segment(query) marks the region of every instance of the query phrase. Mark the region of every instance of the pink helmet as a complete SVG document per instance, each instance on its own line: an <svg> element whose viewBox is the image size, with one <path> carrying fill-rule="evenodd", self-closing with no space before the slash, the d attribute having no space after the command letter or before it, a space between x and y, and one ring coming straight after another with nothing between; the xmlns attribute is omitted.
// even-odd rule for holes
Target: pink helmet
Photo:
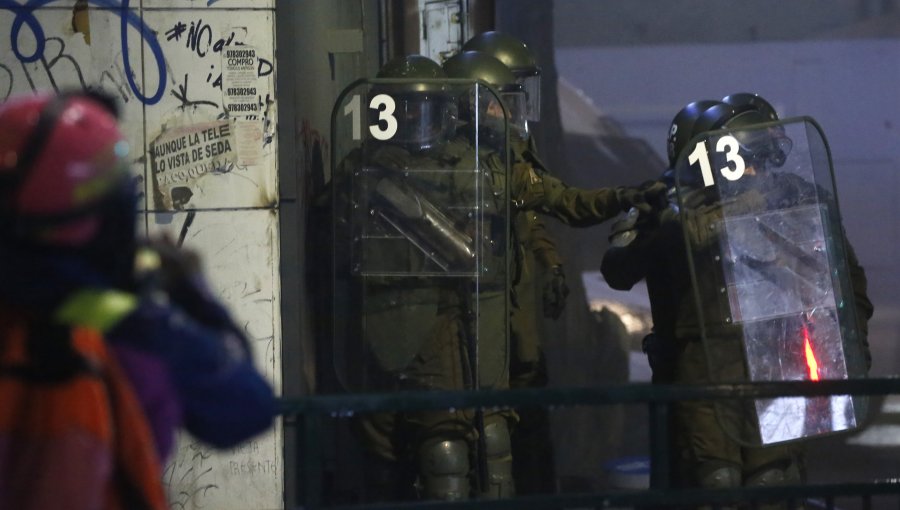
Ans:
<svg viewBox="0 0 900 510"><path fill-rule="evenodd" d="M120 198L123 193L134 193L127 185L126 157L129 148L118 126L115 103L100 94L79 92L54 95L33 95L13 97L0 105L0 234L48 245L77 247L94 240L103 222L104 205L112 198Z"/></svg>

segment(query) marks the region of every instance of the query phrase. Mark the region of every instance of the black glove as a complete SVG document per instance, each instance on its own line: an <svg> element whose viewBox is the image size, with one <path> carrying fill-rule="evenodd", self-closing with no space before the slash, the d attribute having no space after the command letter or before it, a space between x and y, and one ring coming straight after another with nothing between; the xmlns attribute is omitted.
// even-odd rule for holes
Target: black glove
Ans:
<svg viewBox="0 0 900 510"><path fill-rule="evenodd" d="M667 187L662 181L648 181L637 187L622 187L616 188L616 197L623 211L627 211L633 207L637 209L641 214L649 214L656 210L662 209L666 207L666 197Z"/></svg>
<svg viewBox="0 0 900 510"><path fill-rule="evenodd" d="M548 275L544 284L542 293L543 313L544 317L555 319L559 318L565 306L565 302L569 292L568 288L565 281L565 277L562 266L557 265L552 267Z"/></svg>
<svg viewBox="0 0 900 510"><path fill-rule="evenodd" d="M153 239L147 239L138 250L135 264L137 285L140 292L151 295L161 292L172 302L178 305L196 319L200 319L207 313L200 311L206 302L213 302L203 278L200 258L195 252L179 247L166 235Z"/></svg>
<svg viewBox="0 0 900 510"><path fill-rule="evenodd" d="M651 180L643 183L638 189L643 193L645 202L655 211L659 211L668 207L668 200L667 195L669 191L669 187L664 182L656 180Z"/></svg>
<svg viewBox="0 0 900 510"><path fill-rule="evenodd" d="M201 259L196 252L178 246L166 235L156 238L146 240L137 252L136 269L139 288L142 292L153 294L161 292L166 295L168 300L182 309L191 318L208 327L223 330L231 331L238 342L230 345L241 348L241 356L249 356L251 351L243 329L237 325L228 311L212 294L203 276Z"/></svg>

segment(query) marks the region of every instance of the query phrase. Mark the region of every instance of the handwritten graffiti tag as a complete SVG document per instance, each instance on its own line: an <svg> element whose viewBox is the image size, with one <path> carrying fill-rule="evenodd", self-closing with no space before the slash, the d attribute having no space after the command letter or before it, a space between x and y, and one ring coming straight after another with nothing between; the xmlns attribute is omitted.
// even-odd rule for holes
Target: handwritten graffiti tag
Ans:
<svg viewBox="0 0 900 510"><path fill-rule="evenodd" d="M226 47L233 46L245 46L244 42L235 39L236 33L232 30L228 36L214 39L212 26L201 19L190 21L189 25L184 21L178 20L164 33L166 41L183 42L186 49L201 59L213 54L221 54ZM261 78L271 75L274 69L273 63L263 57L257 57L257 77ZM214 88L222 89L223 77L221 72L215 74L216 67L212 64L205 83L211 83Z"/></svg>
<svg viewBox="0 0 900 510"><path fill-rule="evenodd" d="M125 76L132 91L142 103L150 105L158 103L164 94L167 70L162 49L156 35L130 7L130 0L86 0L90 4L105 9L117 15L120 19L120 40ZM10 33L10 45L17 59L23 64L41 61L45 67L51 66L60 58L59 54L48 64L45 54L47 43L59 38L47 38L42 25L34 14L37 10L59 0L28 0L23 3L12 0L0 0L0 10L7 10L15 14ZM135 81L135 76L128 50L128 36L129 26L139 31L156 64L159 78L157 87L152 95L145 95ZM23 54L19 41L23 26L28 28L35 40L36 45L32 54Z"/></svg>

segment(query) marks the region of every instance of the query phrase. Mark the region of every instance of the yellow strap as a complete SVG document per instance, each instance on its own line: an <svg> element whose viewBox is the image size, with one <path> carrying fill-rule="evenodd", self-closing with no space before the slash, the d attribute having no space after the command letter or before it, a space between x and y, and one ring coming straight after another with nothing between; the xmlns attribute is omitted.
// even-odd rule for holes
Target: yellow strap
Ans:
<svg viewBox="0 0 900 510"><path fill-rule="evenodd" d="M57 309L54 318L61 323L76 326L84 326L103 332L108 331L126 316L138 307L138 299L134 294L111 290L87 289L75 293L71 296Z"/></svg>

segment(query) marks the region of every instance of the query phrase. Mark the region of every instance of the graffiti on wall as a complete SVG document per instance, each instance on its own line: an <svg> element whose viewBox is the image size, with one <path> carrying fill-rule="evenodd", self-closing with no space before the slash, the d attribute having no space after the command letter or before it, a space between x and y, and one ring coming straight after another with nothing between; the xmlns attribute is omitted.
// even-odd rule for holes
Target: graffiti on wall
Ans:
<svg viewBox="0 0 900 510"><path fill-rule="evenodd" d="M275 102L272 95L274 74L273 51L269 42L262 47L253 46L271 37L271 15L239 26L230 25L234 10L178 9L143 11L129 0L78 0L70 10L59 0L0 0L0 8L6 15L0 23L10 43L9 51L0 50L0 101L14 92L98 88L111 93L123 102L127 117L144 116L144 126L129 122L127 135L135 147L147 146L147 160L141 150L134 163L147 171L140 178L146 184L150 210L166 210L215 207L267 207L276 202L275 181L267 167L275 136ZM204 179L193 179L177 188L177 196L171 195L171 180L178 172L156 172L154 153L149 147L169 137L168 131L198 129L216 120L230 120L236 142L229 153L205 158ZM69 23L72 31L59 29Z"/></svg>
<svg viewBox="0 0 900 510"><path fill-rule="evenodd" d="M120 18L119 42L123 61L121 75L125 78L132 94L145 104L156 104L163 96L166 76L165 59L159 42L156 35L130 7L130 0L84 0L87 4L106 9ZM29 0L20 2L13 0L0 0L0 9L13 13L12 27L9 36L10 48L20 63L28 81L35 91L32 75L24 64L39 62L55 89L54 69L61 60L73 66L82 86L86 87L80 65L73 57L65 53L65 42L57 37L47 37L44 28L34 12L39 9L54 4L57 0ZM159 78L156 87L150 95L145 94L135 81L136 74L129 55L128 46L129 42L128 33L132 29L138 32L157 68ZM20 43L23 29L29 31L34 41L34 48L29 52L23 49ZM0 62L0 72L4 71L10 81L5 98L13 88L13 74L8 67ZM57 52L48 54L48 43L58 43Z"/></svg>
<svg viewBox="0 0 900 510"><path fill-rule="evenodd" d="M149 28L141 17L130 6L130 0L82 0L87 4L104 9L118 17L120 25L118 41L122 63L121 67L111 71L104 71L100 86L106 80L119 92L125 102L134 98L145 104L157 104L163 96L167 79L166 60L156 31ZM17 60L23 65L22 70L32 90L36 92L34 72L23 64L37 63L52 86L56 88L56 76L61 73L68 75L75 73L81 86L87 88L81 66L73 56L67 53L65 41L58 37L49 36L34 11L54 4L59 0L0 0L0 9L10 12L13 16L9 39L10 47ZM186 47L201 57L221 53L226 46L242 43L235 41L236 32L232 31L229 36L214 39L212 26L200 19L187 24L180 20L163 33L167 41L184 42ZM131 62L128 33L132 29L139 34L157 72L157 84L146 94L136 82L137 73ZM0 61L0 100L6 99L13 89L14 75L9 66ZM269 76L275 69L271 60L259 57L257 67L257 77ZM206 81L216 87L222 89L222 76L221 71L213 80L215 66L211 65ZM34 43L34 49L22 49L23 30L29 33ZM186 97L187 81L186 74L180 95ZM122 90L123 85L128 86L128 91Z"/></svg>
<svg viewBox="0 0 900 510"><path fill-rule="evenodd" d="M193 9L159 19L158 24L168 60L180 63L169 70L174 79L170 97L175 99L174 106L158 119L156 128L148 129L149 143L154 147L159 147L186 132L204 132L210 122L232 122L227 128L230 134L215 147L208 147L202 152L192 152L190 160L176 161L181 171L168 171L163 160L154 157L148 170L153 208L166 210L202 207L215 197L219 190L227 188L230 195L248 206L265 207L275 202L274 184L257 170L265 161L274 137L274 100L270 92L275 66L266 56L268 52L254 45L254 31L265 30L266 24L231 26L227 18ZM236 198L234 189L242 190Z"/></svg>

